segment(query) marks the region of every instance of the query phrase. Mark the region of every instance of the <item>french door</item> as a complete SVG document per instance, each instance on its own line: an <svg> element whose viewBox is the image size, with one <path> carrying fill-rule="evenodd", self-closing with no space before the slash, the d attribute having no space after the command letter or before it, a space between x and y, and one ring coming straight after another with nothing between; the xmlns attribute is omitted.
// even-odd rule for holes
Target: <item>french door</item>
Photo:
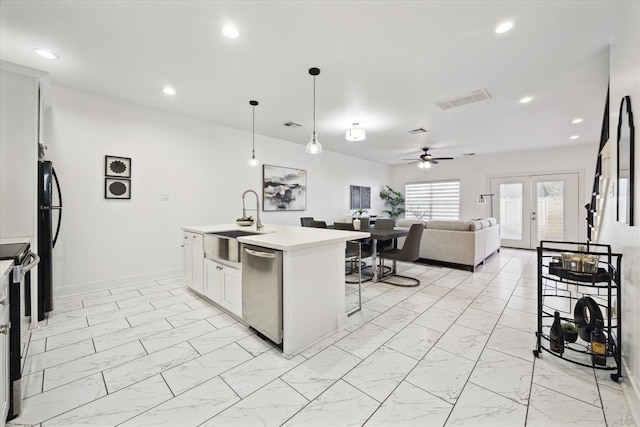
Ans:
<svg viewBox="0 0 640 427"><path fill-rule="evenodd" d="M502 246L530 249L536 248L540 240L571 241L578 241L579 237L580 214L579 203L579 178L578 173L569 173L565 174L521 176L491 179L491 193L495 194L494 208L496 217L501 228L501 242Z"/></svg>

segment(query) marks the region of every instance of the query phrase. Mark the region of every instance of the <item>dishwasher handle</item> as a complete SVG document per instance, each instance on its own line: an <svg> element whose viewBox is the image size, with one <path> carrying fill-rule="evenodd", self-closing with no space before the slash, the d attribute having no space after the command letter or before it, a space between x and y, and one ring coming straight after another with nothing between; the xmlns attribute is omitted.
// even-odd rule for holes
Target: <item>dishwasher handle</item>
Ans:
<svg viewBox="0 0 640 427"><path fill-rule="evenodd" d="M245 251L249 254L258 257L262 258L275 259L277 255L274 253L264 252L258 251L244 247Z"/></svg>

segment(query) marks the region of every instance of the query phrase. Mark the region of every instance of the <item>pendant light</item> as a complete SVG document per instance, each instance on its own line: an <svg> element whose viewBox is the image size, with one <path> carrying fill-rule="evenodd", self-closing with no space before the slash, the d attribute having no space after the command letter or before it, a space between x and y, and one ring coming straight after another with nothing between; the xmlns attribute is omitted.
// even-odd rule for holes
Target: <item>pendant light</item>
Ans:
<svg viewBox="0 0 640 427"><path fill-rule="evenodd" d="M318 154L322 153L322 145L318 142L315 124L315 77L320 74L320 69L315 67L309 69L309 74L313 76L313 130L310 142L306 146L306 153L313 154Z"/></svg>
<svg viewBox="0 0 640 427"><path fill-rule="evenodd" d="M258 104L259 105L258 101L253 100L249 101L249 102L253 109L252 135L252 157L248 160L247 164L252 167L255 167L259 165L259 160L255 158L255 108Z"/></svg>

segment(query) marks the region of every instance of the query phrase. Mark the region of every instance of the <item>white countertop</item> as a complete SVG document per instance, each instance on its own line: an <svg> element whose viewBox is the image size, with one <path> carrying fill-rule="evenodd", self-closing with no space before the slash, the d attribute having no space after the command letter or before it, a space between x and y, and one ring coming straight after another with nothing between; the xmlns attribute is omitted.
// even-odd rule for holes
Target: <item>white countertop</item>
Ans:
<svg viewBox="0 0 640 427"><path fill-rule="evenodd" d="M371 233L295 226L271 225L268 224L256 235L237 238L240 242L283 251L291 251L329 244L361 239L369 237ZM185 231L204 234L218 231L235 230L240 230L252 232L256 232L256 226L243 227L236 224L218 224L216 225L186 226L181 228Z"/></svg>
<svg viewBox="0 0 640 427"><path fill-rule="evenodd" d="M13 260L4 260L0 261L0 277L2 277L10 271L12 266L13 266Z"/></svg>

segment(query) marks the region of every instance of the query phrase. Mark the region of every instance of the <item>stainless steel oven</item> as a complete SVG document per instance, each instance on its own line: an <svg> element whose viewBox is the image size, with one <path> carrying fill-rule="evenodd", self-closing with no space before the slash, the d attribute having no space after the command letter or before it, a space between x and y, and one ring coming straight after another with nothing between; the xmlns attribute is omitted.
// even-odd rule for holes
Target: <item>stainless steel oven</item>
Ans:
<svg viewBox="0 0 640 427"><path fill-rule="evenodd" d="M9 292L9 326L8 330L9 336L9 406L8 421L19 415L22 409L21 364L21 299L21 286L30 287L30 272L39 262L38 255L30 251L30 243L12 243L8 244L0 244L0 260L13 260L14 266L10 275ZM30 300L26 300L24 304L30 304ZM8 333L5 328L1 333Z"/></svg>

